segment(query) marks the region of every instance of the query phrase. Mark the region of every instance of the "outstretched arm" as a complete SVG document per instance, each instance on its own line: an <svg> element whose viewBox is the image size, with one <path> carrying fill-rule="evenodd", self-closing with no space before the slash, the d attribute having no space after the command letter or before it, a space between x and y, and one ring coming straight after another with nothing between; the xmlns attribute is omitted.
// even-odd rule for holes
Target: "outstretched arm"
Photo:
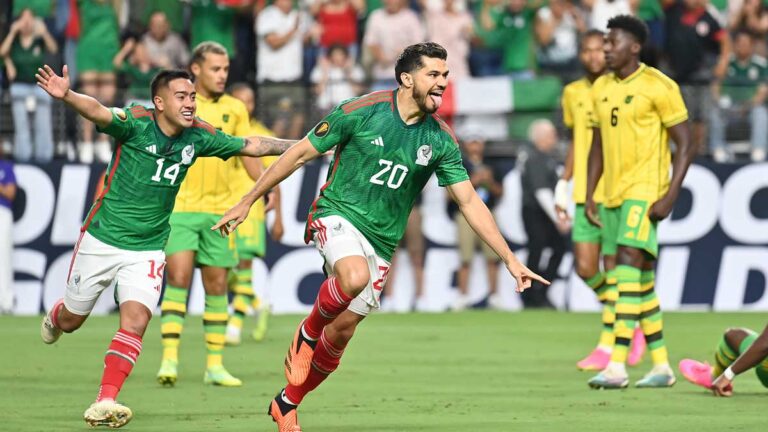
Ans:
<svg viewBox="0 0 768 432"><path fill-rule="evenodd" d="M246 143L240 153L241 156L263 157L261 156L280 155L285 153L288 149L299 141L295 140L288 140L265 136L254 136L246 138L245 137Z"/></svg>
<svg viewBox="0 0 768 432"><path fill-rule="evenodd" d="M748 370L754 367L763 361L768 355L768 325L749 348L737 358L735 362L719 377L713 382L712 389L716 396L732 396L732 388L731 384L735 376Z"/></svg>
<svg viewBox="0 0 768 432"><path fill-rule="evenodd" d="M500 232L490 211L476 193L469 180L447 186L447 190L451 197L458 205L461 212L471 227L484 242L489 245L504 262L507 268L517 282L516 292L521 292L529 287L534 279L546 284L550 283L520 263L515 255L509 248L505 240Z"/></svg>
<svg viewBox="0 0 768 432"><path fill-rule="evenodd" d="M112 112L106 107L90 96L78 93L70 89L70 79L67 65L63 66L62 76L57 76L50 66L46 65L38 69L36 76L38 86L47 92L51 97L61 100L74 109L82 116L91 121L100 127L107 127L112 121Z"/></svg>
<svg viewBox="0 0 768 432"><path fill-rule="evenodd" d="M246 219L252 205L260 198L299 168L308 162L321 156L310 142L308 138L304 138L286 150L278 160L269 167L260 177L252 190L241 199L239 203L229 210L225 214L211 229L220 231L223 236L227 235ZM243 153L252 156L260 156L256 154ZM249 145L253 145L249 137ZM267 139L267 137L255 137L258 138Z"/></svg>

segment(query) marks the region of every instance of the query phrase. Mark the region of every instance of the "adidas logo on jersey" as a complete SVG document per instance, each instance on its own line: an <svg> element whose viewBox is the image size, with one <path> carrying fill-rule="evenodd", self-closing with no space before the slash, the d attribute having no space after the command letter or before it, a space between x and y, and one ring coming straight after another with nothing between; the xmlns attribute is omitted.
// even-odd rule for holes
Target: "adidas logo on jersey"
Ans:
<svg viewBox="0 0 768 432"><path fill-rule="evenodd" d="M375 139L371 141L371 144L382 147L384 146L383 140L384 139L380 136Z"/></svg>
<svg viewBox="0 0 768 432"><path fill-rule="evenodd" d="M145 150L151 153L156 154L156 149L157 149L156 145L152 145L145 147Z"/></svg>

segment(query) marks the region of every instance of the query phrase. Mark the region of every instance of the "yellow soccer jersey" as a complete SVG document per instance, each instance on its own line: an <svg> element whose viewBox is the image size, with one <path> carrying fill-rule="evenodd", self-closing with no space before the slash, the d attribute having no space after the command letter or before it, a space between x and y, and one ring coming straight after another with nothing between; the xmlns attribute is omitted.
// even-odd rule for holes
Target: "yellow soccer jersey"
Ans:
<svg viewBox="0 0 768 432"><path fill-rule="evenodd" d="M189 170L176 198L174 212L199 212L217 214L223 214L236 203L239 198L232 195L230 186L231 172L235 164L239 163L238 158L232 158L227 161L216 158L200 158ZM223 132L236 136L245 137L250 133L249 117L245 105L239 100L225 94L217 99L208 99L198 94L196 99L197 103L197 116Z"/></svg>
<svg viewBox="0 0 768 432"><path fill-rule="evenodd" d="M563 120L565 125L573 131L573 199L576 204L583 204L586 200L587 170L588 158L593 136L592 124L590 120L593 103L591 94L592 84L586 77L569 84L564 88L562 98ZM598 203L603 202L603 182L601 177L594 194L594 200Z"/></svg>
<svg viewBox="0 0 768 432"><path fill-rule="evenodd" d="M241 162L238 160L234 163L234 167L231 184L231 192L236 202L243 196L252 190L255 183L250 177ZM259 199L251 208L248 218L255 222L265 223L265 204L264 199ZM250 123L248 136L252 136L256 135L263 136L274 136L274 133L265 126L259 121L254 120ZM267 156L260 158L265 168L268 167L278 159L278 156Z"/></svg>
<svg viewBox="0 0 768 432"><path fill-rule="evenodd" d="M621 81L612 73L602 76L594 83L592 92L594 107L593 126L600 127L602 140L604 162L603 167L605 206L611 208L619 206L624 200L633 199L656 201L668 191L670 180L671 156L666 129L687 120L688 114L677 83L654 68L641 64L638 70Z"/></svg>

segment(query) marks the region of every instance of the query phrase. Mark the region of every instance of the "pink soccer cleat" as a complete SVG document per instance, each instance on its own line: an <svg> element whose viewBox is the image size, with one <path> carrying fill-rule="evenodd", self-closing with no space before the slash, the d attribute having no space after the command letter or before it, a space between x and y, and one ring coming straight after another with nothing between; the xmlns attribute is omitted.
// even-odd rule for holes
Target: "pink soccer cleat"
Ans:
<svg viewBox="0 0 768 432"><path fill-rule="evenodd" d="M585 371L601 371L607 367L610 360L611 353L598 348L595 348L588 356L577 363L577 369Z"/></svg>
<svg viewBox="0 0 768 432"><path fill-rule="evenodd" d="M631 343L631 349L627 361L629 366L634 366L641 362L646 349L646 341L642 330L638 325L635 329Z"/></svg>
<svg viewBox="0 0 768 432"><path fill-rule="evenodd" d="M690 382L694 384L705 388L710 389L712 385L712 373L713 367L704 361L704 363L690 359L684 359L679 362L679 369L683 376Z"/></svg>

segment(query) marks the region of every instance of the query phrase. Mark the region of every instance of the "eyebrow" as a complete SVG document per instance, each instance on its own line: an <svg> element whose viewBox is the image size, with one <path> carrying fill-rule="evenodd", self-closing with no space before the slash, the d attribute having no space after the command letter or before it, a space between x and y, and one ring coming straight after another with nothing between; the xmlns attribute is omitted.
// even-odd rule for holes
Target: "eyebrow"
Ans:
<svg viewBox="0 0 768 432"><path fill-rule="evenodd" d="M185 96L190 95L194 95L197 93L195 92L177 91L173 93L175 94L173 95L180 95Z"/></svg>

